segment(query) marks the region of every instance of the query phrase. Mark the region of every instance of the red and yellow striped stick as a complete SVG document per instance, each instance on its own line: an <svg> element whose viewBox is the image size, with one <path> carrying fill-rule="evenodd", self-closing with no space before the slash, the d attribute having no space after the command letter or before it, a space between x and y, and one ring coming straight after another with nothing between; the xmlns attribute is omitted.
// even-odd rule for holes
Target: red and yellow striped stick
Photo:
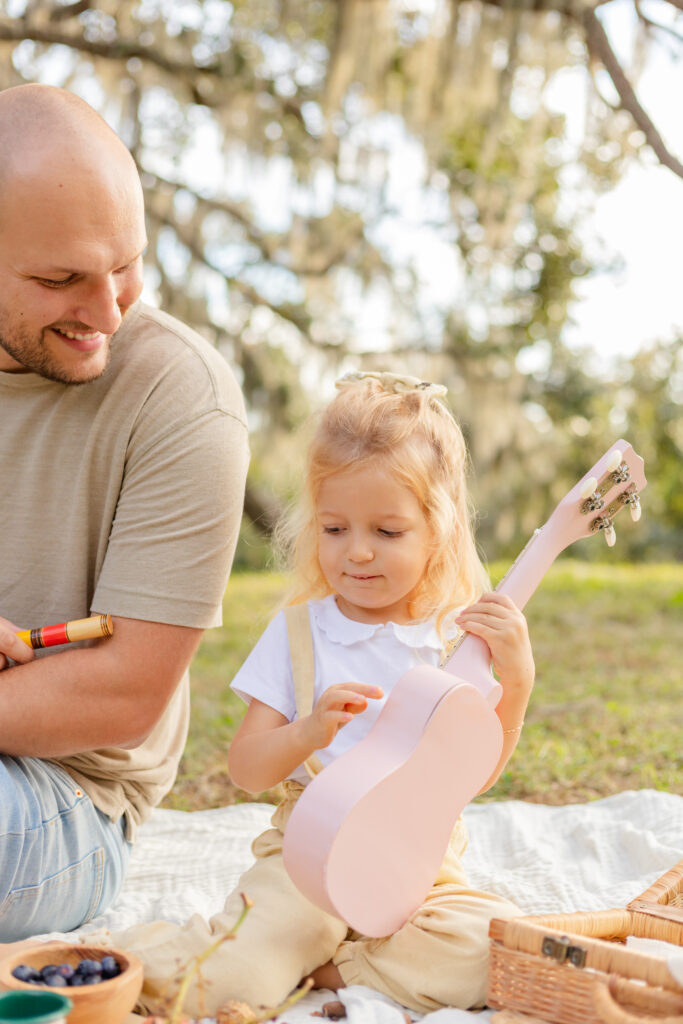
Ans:
<svg viewBox="0 0 683 1024"><path fill-rule="evenodd" d="M113 632L113 623L110 614L104 614L34 629L20 631L16 634L30 647L37 649L59 645L86 639L111 636Z"/></svg>

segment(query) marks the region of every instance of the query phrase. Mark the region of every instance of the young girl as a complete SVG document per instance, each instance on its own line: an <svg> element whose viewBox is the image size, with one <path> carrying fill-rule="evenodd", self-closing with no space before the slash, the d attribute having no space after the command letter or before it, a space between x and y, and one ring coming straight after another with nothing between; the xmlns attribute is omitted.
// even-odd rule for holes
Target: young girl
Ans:
<svg viewBox="0 0 683 1024"><path fill-rule="evenodd" d="M226 999L241 999L253 1005L278 1005L303 978L312 974L316 986L334 989L351 984L367 985L422 1013L444 1006L480 1007L486 992L489 920L519 913L516 907L498 896L469 889L461 864L467 836L461 819L455 826L443 864L423 904L395 934L377 940L350 931L343 922L314 906L297 890L284 869L281 853L286 822L312 771L331 762L367 734L393 686L410 666L438 663L459 628L483 638L504 691L497 708L505 741L498 766L486 789L497 779L518 741L535 673L525 619L509 598L488 591L487 577L476 553L468 510L465 445L459 428L439 398L445 388L383 373L348 374L338 384L339 394L323 412L309 452L303 500L289 531L292 560L298 585L289 605L308 612L281 611L271 622L232 683L249 706L229 751L228 765L235 784L256 794L284 781L284 798L272 818L272 828L257 838L252 847L256 860L210 924L195 916L187 926L149 924L115 937L115 944L136 952L145 962L145 1002L162 991L181 963L204 949L239 918L243 892L254 902L235 941L223 945L204 964L206 1010L210 1012ZM300 666L301 628L313 638L314 666ZM198 1013L202 1004L195 989L185 1008Z"/></svg>

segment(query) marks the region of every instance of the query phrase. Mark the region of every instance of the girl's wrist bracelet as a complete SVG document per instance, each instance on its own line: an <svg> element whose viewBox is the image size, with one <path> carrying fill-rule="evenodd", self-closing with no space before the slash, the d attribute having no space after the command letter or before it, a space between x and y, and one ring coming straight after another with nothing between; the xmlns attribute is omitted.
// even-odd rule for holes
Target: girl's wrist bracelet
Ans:
<svg viewBox="0 0 683 1024"><path fill-rule="evenodd" d="M510 734L518 732L522 732L521 731L524 725L524 720L516 726L512 728L502 730L503 734Z"/></svg>

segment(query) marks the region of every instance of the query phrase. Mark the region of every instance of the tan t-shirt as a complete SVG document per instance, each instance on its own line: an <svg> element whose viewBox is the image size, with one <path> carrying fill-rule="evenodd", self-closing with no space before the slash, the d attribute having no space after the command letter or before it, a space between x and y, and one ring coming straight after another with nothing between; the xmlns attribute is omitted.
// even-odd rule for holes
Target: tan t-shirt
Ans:
<svg viewBox="0 0 683 1024"><path fill-rule="evenodd" d="M225 360L208 342L176 320L140 303L133 308L112 341L110 366L98 380L82 385L62 385L30 373L0 373L0 469L3 486L0 540L0 614L24 629L102 613L198 628L220 625L222 600L239 530L248 457L246 419L241 393ZM58 761L113 820L126 815L128 837L172 785L186 738L189 713L189 680L186 674L153 732L138 748L88 751Z"/></svg>

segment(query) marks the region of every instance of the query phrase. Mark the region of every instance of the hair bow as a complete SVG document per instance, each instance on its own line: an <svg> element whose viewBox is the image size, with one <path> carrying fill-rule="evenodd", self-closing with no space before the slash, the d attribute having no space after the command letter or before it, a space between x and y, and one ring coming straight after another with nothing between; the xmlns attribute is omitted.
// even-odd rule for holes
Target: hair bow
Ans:
<svg viewBox="0 0 683 1024"><path fill-rule="evenodd" d="M369 379L377 380L386 391L396 393L404 393L417 390L426 392L436 396L444 396L447 392L447 388L443 385L427 382L411 376L394 374L389 372L357 371L351 371L336 381L335 385L337 389Z"/></svg>

